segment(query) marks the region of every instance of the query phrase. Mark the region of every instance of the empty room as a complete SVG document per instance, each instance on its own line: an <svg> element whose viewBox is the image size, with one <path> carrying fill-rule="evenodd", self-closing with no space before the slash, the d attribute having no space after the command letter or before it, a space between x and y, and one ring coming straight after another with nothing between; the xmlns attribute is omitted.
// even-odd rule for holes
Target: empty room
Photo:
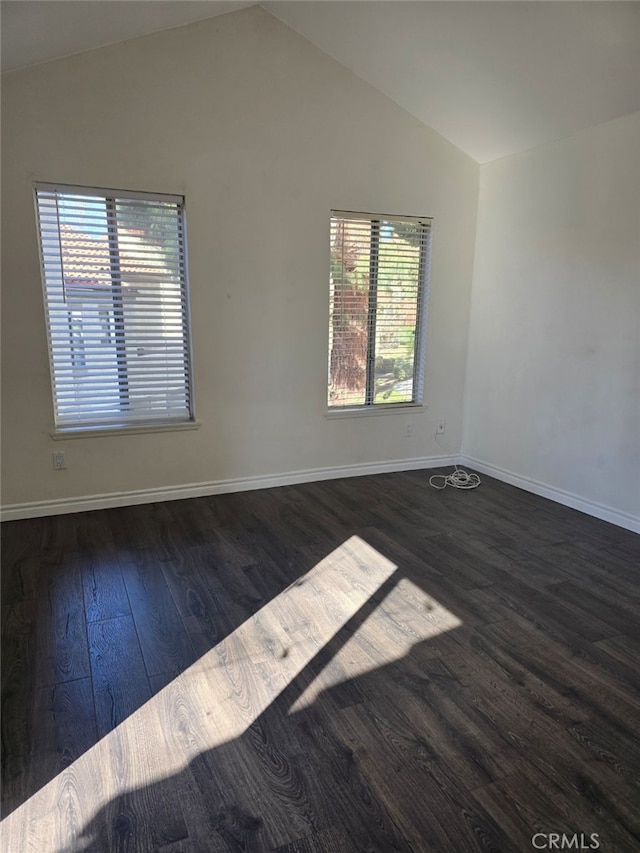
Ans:
<svg viewBox="0 0 640 853"><path fill-rule="evenodd" d="M159 851L166 853L461 853L578 850L636 853L640 839L640 2L372 2L216 2L212 0L2 0L2 469L1 486L2 852Z"/></svg>

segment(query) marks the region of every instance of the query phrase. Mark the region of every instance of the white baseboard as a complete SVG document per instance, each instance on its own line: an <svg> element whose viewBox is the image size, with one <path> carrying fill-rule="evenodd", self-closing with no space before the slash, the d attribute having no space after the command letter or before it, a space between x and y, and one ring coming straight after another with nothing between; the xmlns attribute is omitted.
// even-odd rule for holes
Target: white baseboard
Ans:
<svg viewBox="0 0 640 853"><path fill-rule="evenodd" d="M558 488L550 486L530 478L515 474L507 470L471 457L462 455L459 461L461 465L465 465L479 472L522 489L528 491L626 529L636 533L640 533L640 517L635 516L578 496L574 494Z"/></svg>
<svg viewBox="0 0 640 853"><path fill-rule="evenodd" d="M373 463L365 463L327 468L302 470L273 475L263 475L251 478L241 478L188 484L143 490L102 494L9 505L4 506L0 511L0 520L6 521L149 503L269 488L280 486L366 475L443 467L453 465L458 461L457 456L433 456Z"/></svg>
<svg viewBox="0 0 640 853"><path fill-rule="evenodd" d="M187 484L151 489L93 495L9 505L0 508L0 521L6 521L181 499L270 488L286 485L376 474L446 467L460 464L512 485L640 534L640 518L589 500L469 456L442 455L372 463L364 463L326 468L301 470L279 474Z"/></svg>

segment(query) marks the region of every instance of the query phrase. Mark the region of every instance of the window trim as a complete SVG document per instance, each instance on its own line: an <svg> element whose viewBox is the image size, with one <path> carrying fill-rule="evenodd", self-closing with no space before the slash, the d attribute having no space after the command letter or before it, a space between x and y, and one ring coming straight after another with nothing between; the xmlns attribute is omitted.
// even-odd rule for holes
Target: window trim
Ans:
<svg viewBox="0 0 640 853"><path fill-rule="evenodd" d="M375 403L375 374L371 367L375 360L375 346L372 341L372 335L375 335L375 322L371 323L371 314L375 318L377 297L378 258L370 258L370 279L374 282L372 307L372 290L369 291L367 350L367 367L365 400L362 404L330 405L326 399L326 418L352 417L364 415L389 414L409 409L413 412L425 411L426 407L424 400L424 382L426 367L426 354L432 235L433 231L433 217L409 215L369 213L332 209L330 213L329 226L336 219L361 220L372 224L372 245L374 241L374 223L378 223L377 238L379 234L381 222L415 223L425 227L425 238L420 254L419 261L413 375L413 400L388 403ZM329 319L329 330L332 325Z"/></svg>
<svg viewBox="0 0 640 853"><path fill-rule="evenodd" d="M183 195L70 184L54 182L34 181L32 185L43 297L44 322L46 327L53 422L49 433L52 439L61 440L77 438L199 429L201 422L196 418L193 357L193 341L188 262L188 242L186 208L186 201ZM51 337L50 314L40 217L39 192L104 198L108 219L110 206L121 200L164 202L177 205L179 220L179 231L183 245L181 257L181 297L183 308L182 322L185 330L184 343L184 358L189 417L143 418L127 420L126 418L82 423L59 423L58 419L54 359ZM116 329L111 327L110 336L115 335Z"/></svg>
<svg viewBox="0 0 640 853"><path fill-rule="evenodd" d="M364 406L359 408L346 406L340 407L327 408L325 416L328 420L348 418L370 417L405 414L419 414L427 410L429 404L423 403L416 403L398 402L390 404L380 404Z"/></svg>
<svg viewBox="0 0 640 853"><path fill-rule="evenodd" d="M201 427L202 421L195 419L190 421L160 422L142 422L130 425L124 424L117 424L107 427L100 426L94 427L66 427L60 430L53 430L49 433L51 438L56 441L88 438L107 437L119 435L145 434L196 430Z"/></svg>

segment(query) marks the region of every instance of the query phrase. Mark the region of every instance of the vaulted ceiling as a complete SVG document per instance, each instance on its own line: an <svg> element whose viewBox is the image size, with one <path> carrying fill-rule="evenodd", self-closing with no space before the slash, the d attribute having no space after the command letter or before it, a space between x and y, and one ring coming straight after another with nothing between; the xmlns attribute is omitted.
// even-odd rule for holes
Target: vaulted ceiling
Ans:
<svg viewBox="0 0 640 853"><path fill-rule="evenodd" d="M628 2L477 2L424 0L375 2L303 2L275 0L261 6L481 163L522 151L640 109L640 2ZM218 0L132 0L121 2L75 0L2 0L2 70L15 69L240 9L253 3Z"/></svg>

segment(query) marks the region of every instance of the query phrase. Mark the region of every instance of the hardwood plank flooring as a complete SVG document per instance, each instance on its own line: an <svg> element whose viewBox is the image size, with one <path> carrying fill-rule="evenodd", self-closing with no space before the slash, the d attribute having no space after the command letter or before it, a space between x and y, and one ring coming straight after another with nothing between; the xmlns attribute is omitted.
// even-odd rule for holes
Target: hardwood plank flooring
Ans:
<svg viewBox="0 0 640 853"><path fill-rule="evenodd" d="M603 853L634 853L640 849L640 537L486 477L475 492L435 491L427 486L431 471L414 471L14 522L2 525L2 850L8 853L94 851L163 851L167 853L403 853L519 853L532 850L534 833L567 835L567 850L595 837Z"/></svg>

